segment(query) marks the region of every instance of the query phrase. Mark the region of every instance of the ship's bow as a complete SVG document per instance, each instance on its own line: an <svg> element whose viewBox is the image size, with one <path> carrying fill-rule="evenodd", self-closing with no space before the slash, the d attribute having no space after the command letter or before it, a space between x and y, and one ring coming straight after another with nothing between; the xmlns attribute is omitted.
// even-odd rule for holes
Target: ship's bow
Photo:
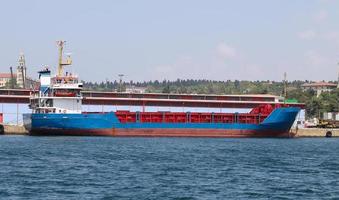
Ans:
<svg viewBox="0 0 339 200"><path fill-rule="evenodd" d="M296 107L288 107L286 108L278 108L273 111L260 125L260 128L270 135L276 137L276 136L285 137L293 137L294 135L295 134L289 132L300 110L300 108Z"/></svg>

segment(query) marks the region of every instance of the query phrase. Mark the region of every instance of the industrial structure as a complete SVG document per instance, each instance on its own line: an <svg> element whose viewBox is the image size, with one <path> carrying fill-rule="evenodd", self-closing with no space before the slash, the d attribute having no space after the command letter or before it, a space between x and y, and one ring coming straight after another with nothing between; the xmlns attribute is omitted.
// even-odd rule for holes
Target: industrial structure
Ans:
<svg viewBox="0 0 339 200"><path fill-rule="evenodd" d="M264 104L278 105L284 103L282 97L271 95L209 95L201 94L197 95L187 94L174 94L152 93L128 93L110 92L88 91L82 91L83 99L83 104L88 105L105 105L148 106L165 106L188 107L224 108L253 108L259 105ZM30 94L38 91L26 89L0 89L0 103L29 103ZM300 103L289 103L289 105L304 107L304 104Z"/></svg>

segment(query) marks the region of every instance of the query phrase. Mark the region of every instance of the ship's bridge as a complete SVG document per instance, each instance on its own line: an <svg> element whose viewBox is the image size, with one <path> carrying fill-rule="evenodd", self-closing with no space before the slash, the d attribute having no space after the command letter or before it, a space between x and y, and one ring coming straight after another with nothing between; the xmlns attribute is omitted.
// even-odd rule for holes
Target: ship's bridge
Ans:
<svg viewBox="0 0 339 200"><path fill-rule="evenodd" d="M76 76L69 75L67 76L57 76L53 78L52 77L52 81L51 88L54 89L72 89L76 90L77 89L81 90L83 86L83 84L82 83L78 81L78 77Z"/></svg>
<svg viewBox="0 0 339 200"><path fill-rule="evenodd" d="M77 76L71 75L67 75L65 76L56 76L52 78L52 84L74 84L79 83L78 78Z"/></svg>

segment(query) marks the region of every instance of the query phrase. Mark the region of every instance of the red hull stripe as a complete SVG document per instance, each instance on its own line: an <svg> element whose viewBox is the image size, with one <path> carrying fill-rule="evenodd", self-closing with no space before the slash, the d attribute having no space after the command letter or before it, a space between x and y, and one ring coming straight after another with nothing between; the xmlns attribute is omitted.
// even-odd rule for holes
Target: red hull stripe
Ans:
<svg viewBox="0 0 339 200"><path fill-rule="evenodd" d="M296 135L294 133L284 132L285 133L268 131L241 130L229 129L231 130L211 129L94 129L78 130L44 129L32 130L31 133L33 135L62 135L85 136L107 136L130 137L217 137L230 138L253 137L293 137Z"/></svg>

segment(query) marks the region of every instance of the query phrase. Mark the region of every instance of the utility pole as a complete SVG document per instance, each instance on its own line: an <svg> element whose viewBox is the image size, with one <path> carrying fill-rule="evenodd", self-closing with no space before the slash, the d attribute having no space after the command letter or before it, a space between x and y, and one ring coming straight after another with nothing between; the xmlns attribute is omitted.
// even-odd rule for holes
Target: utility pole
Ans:
<svg viewBox="0 0 339 200"><path fill-rule="evenodd" d="M119 91L117 92L122 92L122 82L124 75L125 74L121 74L117 75L119 76Z"/></svg>
<svg viewBox="0 0 339 200"><path fill-rule="evenodd" d="M13 69L11 65L10 70L11 77L10 81L10 85L11 89L14 89L14 80Z"/></svg>
<svg viewBox="0 0 339 200"><path fill-rule="evenodd" d="M337 88L339 91L339 62L337 63L338 65L338 70L337 68L338 72L337 83ZM338 104L337 111L339 114L339 101L336 103Z"/></svg>
<svg viewBox="0 0 339 200"><path fill-rule="evenodd" d="M284 104L286 104L287 92L287 74L288 73L284 72Z"/></svg>

